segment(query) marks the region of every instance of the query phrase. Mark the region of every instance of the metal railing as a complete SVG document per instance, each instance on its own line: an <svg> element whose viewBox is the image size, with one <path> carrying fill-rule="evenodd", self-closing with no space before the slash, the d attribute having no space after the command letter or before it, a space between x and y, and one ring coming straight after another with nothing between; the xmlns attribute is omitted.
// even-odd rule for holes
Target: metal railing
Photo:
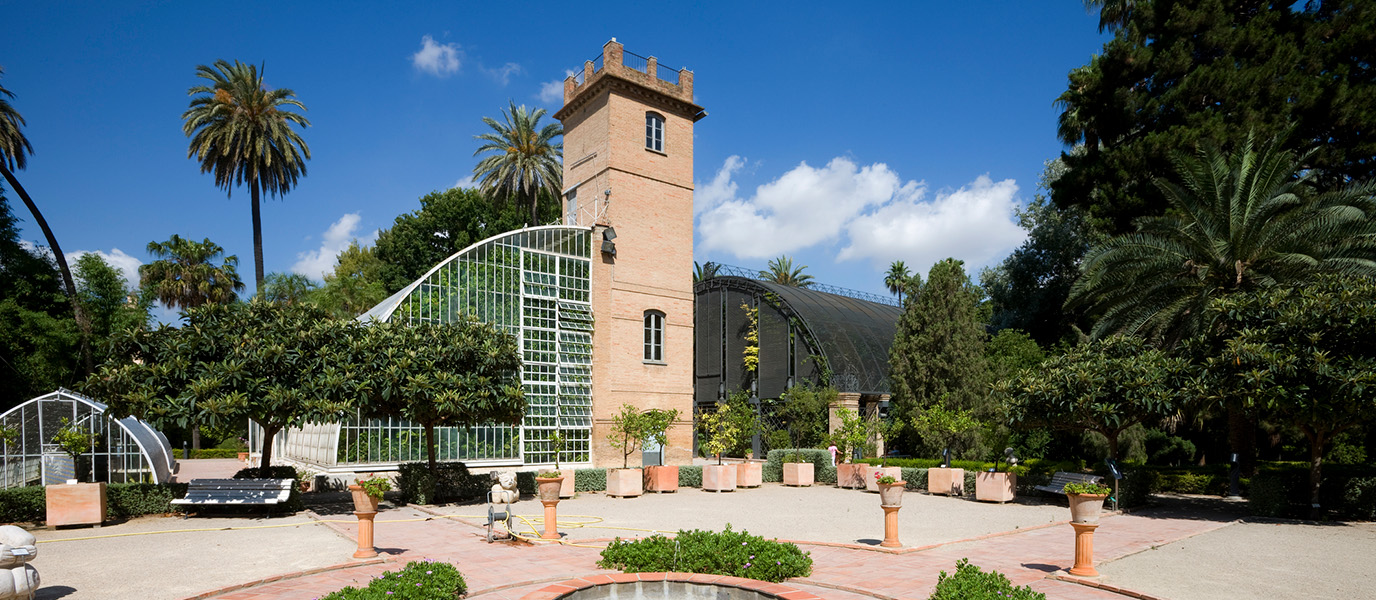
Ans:
<svg viewBox="0 0 1376 600"><path fill-rule="evenodd" d="M601 52L591 61L593 64L593 72L595 73L599 72L603 69L604 65L604 56Z"/></svg>
<svg viewBox="0 0 1376 600"><path fill-rule="evenodd" d="M623 66L648 74L648 58L623 50Z"/></svg>
<svg viewBox="0 0 1376 600"><path fill-rule="evenodd" d="M806 289L847 297L853 298L890 306L901 307L899 301L895 298L880 295L817 282L813 282L806 286ZM710 271L712 276L734 276L763 281L770 281L758 270L719 263L707 263L714 266L714 270Z"/></svg>
<svg viewBox="0 0 1376 600"><path fill-rule="evenodd" d="M677 70L667 68L661 65L657 69L657 73L656 75L659 80L674 85L679 85L679 71Z"/></svg>

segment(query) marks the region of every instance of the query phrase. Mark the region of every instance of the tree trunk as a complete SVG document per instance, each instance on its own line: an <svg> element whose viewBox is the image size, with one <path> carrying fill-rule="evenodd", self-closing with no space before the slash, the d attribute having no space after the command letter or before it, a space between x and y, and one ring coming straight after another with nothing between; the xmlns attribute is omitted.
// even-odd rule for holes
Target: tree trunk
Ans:
<svg viewBox="0 0 1376 600"><path fill-rule="evenodd" d="M433 504L438 502L439 480L439 474L437 468L437 450L434 439L434 424L428 422L424 427L427 450L429 472L431 476L432 489L430 491L430 502Z"/></svg>
<svg viewBox="0 0 1376 600"><path fill-rule="evenodd" d="M265 478L271 478L271 473L272 446L276 434L280 431L281 427L273 427L263 426L264 435L261 452L260 473L260 477Z"/></svg>
<svg viewBox="0 0 1376 600"><path fill-rule="evenodd" d="M33 202L25 189L3 163L0 163L0 172L31 213L44 235L60 271L71 307L80 332L80 349L85 376L94 372L90 341L91 329L89 320L82 309L68 264L58 242L42 214Z"/></svg>
<svg viewBox="0 0 1376 600"><path fill-rule="evenodd" d="M1322 517L1322 509L1320 505L1320 492L1323 447L1327 439L1321 431L1315 431L1308 428L1302 428L1311 444L1311 453L1310 460L1311 464L1310 477L1310 519L1317 520Z"/></svg>
<svg viewBox="0 0 1376 600"><path fill-rule="evenodd" d="M531 195L531 216L530 225L534 226L538 224L537 214L538 196L538 190L533 189Z"/></svg>
<svg viewBox="0 0 1376 600"><path fill-rule="evenodd" d="M1250 476L1255 473L1256 459L1256 439L1254 423L1243 407L1235 403L1230 403L1227 409L1228 413L1229 443L1231 452L1237 453L1243 476Z"/></svg>
<svg viewBox="0 0 1376 600"><path fill-rule="evenodd" d="M191 444L193 450L200 450L200 439L198 423L194 422L191 425Z"/></svg>
<svg viewBox="0 0 1376 600"><path fill-rule="evenodd" d="M262 293L263 289L264 274L260 208L260 191L254 183L250 182L252 210L252 220L255 270L255 295Z"/></svg>

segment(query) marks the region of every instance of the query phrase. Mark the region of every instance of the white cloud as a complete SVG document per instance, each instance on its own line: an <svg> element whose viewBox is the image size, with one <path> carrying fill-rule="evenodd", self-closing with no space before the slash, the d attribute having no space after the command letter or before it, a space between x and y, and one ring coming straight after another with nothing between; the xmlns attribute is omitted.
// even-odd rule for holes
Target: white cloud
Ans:
<svg viewBox="0 0 1376 600"><path fill-rule="evenodd" d="M468 175L456 181L456 183L450 188L463 188L465 189L474 187L476 182L474 175Z"/></svg>
<svg viewBox="0 0 1376 600"><path fill-rule="evenodd" d="M321 246L315 250L298 253L298 259L292 268L293 272L318 280L323 279L323 275L333 272L338 254L348 247L355 238L363 244L371 243L378 236L376 231L360 239L356 234L360 219L359 213L347 213L334 223L323 233Z"/></svg>
<svg viewBox="0 0 1376 600"><path fill-rule="evenodd" d="M495 69L482 68L482 71L492 77L503 86L507 85L511 76L522 72L522 67L516 63L509 62Z"/></svg>
<svg viewBox="0 0 1376 600"><path fill-rule="evenodd" d="M423 35L421 48L411 57L413 65L417 69L441 77L447 76L459 71L461 54L458 45L453 43L445 44L439 44L429 35Z"/></svg>
<svg viewBox="0 0 1376 600"><path fill-rule="evenodd" d="M758 187L750 198L740 198L734 176L746 163L740 156L729 156L710 182L697 184L694 206L701 251L721 251L746 259L765 259L819 245L838 242L842 244L837 261L870 259L879 267L899 258L924 271L932 262L950 256L965 260L971 269L993 261L1024 240L1025 233L1015 221L1017 184L1012 180L994 182L986 175L953 192L942 192L929 201L926 183L902 179L882 162L861 167L846 157L837 157L820 169L803 163L770 182Z"/></svg>
<svg viewBox="0 0 1376 600"><path fill-rule="evenodd" d="M537 96L540 101L546 104L550 104L563 101L564 79L558 79L540 84L540 89ZM566 70L566 77L574 75L574 71L570 70Z"/></svg>
<svg viewBox="0 0 1376 600"><path fill-rule="evenodd" d="M113 248L110 252L80 250L63 253L75 279L76 275L76 261L85 254L97 254L109 265L121 272L130 288L137 288L139 284L138 267L144 264L140 260L117 248ZM19 245L27 251L51 259L53 255L51 249L45 245L41 246L26 240L20 240Z"/></svg>
<svg viewBox="0 0 1376 600"><path fill-rule="evenodd" d="M948 256L965 260L968 272L995 261L1023 242L1027 232L1016 223L1014 211L1018 204L1016 183L1011 179L995 182L985 174L954 192L938 193L934 200L925 203L918 198L898 199L868 214L859 216L846 225L849 244L839 252L838 260L868 259L881 268L895 260L904 260L923 269Z"/></svg>

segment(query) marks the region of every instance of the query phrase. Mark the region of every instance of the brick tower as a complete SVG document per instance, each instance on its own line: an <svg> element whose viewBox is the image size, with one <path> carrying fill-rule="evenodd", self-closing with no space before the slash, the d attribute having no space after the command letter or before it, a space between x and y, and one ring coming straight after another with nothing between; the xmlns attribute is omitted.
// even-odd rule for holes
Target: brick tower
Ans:
<svg viewBox="0 0 1376 600"><path fill-rule="evenodd" d="M664 464L684 464L691 461L693 388L693 125L707 113L693 102L693 72L660 68L655 57L644 58L628 52L614 39L604 45L601 56L564 81L564 106L553 115L564 124L564 223L593 227L592 305L594 314L592 399L593 403L592 457L596 466L621 466L622 454L605 442L612 419L622 405L680 410L679 422L670 429ZM631 467L639 466L638 451L630 456ZM657 464L656 457L648 456L646 464Z"/></svg>

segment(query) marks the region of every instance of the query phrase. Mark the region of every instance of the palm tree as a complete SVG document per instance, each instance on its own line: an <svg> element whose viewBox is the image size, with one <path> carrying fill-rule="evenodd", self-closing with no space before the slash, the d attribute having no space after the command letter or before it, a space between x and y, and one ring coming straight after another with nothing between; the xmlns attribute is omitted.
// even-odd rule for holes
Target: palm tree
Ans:
<svg viewBox="0 0 1376 600"><path fill-rule="evenodd" d="M1304 157L1281 149L1277 138L1256 149L1252 134L1231 158L1214 149L1201 151L1196 157L1175 156L1178 181L1154 180L1170 204L1170 215L1141 221L1137 233L1119 236L1091 250L1084 260L1082 274L1072 287L1067 306L1088 306L1098 318L1090 335L1097 339L1118 332L1173 342L1200 331L1205 305L1214 295L1300 282L1321 271L1376 277L1376 184L1358 184L1322 193L1314 185L1312 173L1302 169Z"/></svg>
<svg viewBox="0 0 1376 600"><path fill-rule="evenodd" d="M769 270L760 272L759 277L764 280L787 286L806 288L813 284L813 276L803 273L807 265L802 265L795 268L791 258L785 255L769 261Z"/></svg>
<svg viewBox="0 0 1376 600"><path fill-rule="evenodd" d="M229 304L237 299L236 293L245 288L237 273L238 256L224 256L224 249L207 238L200 243L174 235L166 242L149 242L147 252L160 259L139 267L141 285L151 289L156 298L166 306L183 310L207 304ZM223 261L218 267L212 261L223 256Z"/></svg>
<svg viewBox="0 0 1376 600"><path fill-rule="evenodd" d="M503 110L504 124L486 116L482 120L494 131L474 137L484 143L475 151L474 156L490 152L475 166L473 173L481 190L491 198L525 195L529 198L531 214L530 225L536 225L538 193L543 190L557 198L562 190L562 143L554 139L564 134L560 124L551 124L541 127L539 123L546 111L542 109L529 110L525 105L517 106L512 101L508 110Z"/></svg>
<svg viewBox="0 0 1376 600"><path fill-rule="evenodd" d="M721 266L717 263L710 261L700 264L694 261L695 268L693 282L698 283L716 277L718 271Z"/></svg>
<svg viewBox="0 0 1376 600"><path fill-rule="evenodd" d="M218 59L213 66L199 65L196 69L198 77L208 80L211 84L194 86L187 91L192 97L189 108L182 114L184 132L191 140L187 158L195 157L200 163L202 173L213 173L216 186L230 194L234 185L245 185L250 189L254 242L255 282L258 289L263 287L264 275L260 209L261 194L265 192L275 197L289 192L306 172L306 162L310 157L310 149L290 124L308 128L310 122L303 116L285 109L292 107L307 110L290 89L269 90L265 87L261 68Z"/></svg>
<svg viewBox="0 0 1376 600"><path fill-rule="evenodd" d="M296 273L287 273L275 272L266 275L264 286L258 290L258 295L270 302L291 305L307 302L311 295L318 287L315 283L306 276Z"/></svg>
<svg viewBox="0 0 1376 600"><path fill-rule="evenodd" d="M81 333L81 352L86 375L92 373L94 368L90 345L90 324L81 306L72 275L64 254L49 225L27 192L14 175L14 171L26 169L26 156L33 153L32 146L20 129L27 123L7 100L15 95L0 85L0 173L24 203L43 233L61 274L69 301ZM0 68L0 78L4 69Z"/></svg>
<svg viewBox="0 0 1376 600"><path fill-rule="evenodd" d="M885 277L884 282L888 290L892 293L897 295L901 305L903 298L903 292L908 289L911 281L911 275L903 261L897 260L892 263L888 272Z"/></svg>

